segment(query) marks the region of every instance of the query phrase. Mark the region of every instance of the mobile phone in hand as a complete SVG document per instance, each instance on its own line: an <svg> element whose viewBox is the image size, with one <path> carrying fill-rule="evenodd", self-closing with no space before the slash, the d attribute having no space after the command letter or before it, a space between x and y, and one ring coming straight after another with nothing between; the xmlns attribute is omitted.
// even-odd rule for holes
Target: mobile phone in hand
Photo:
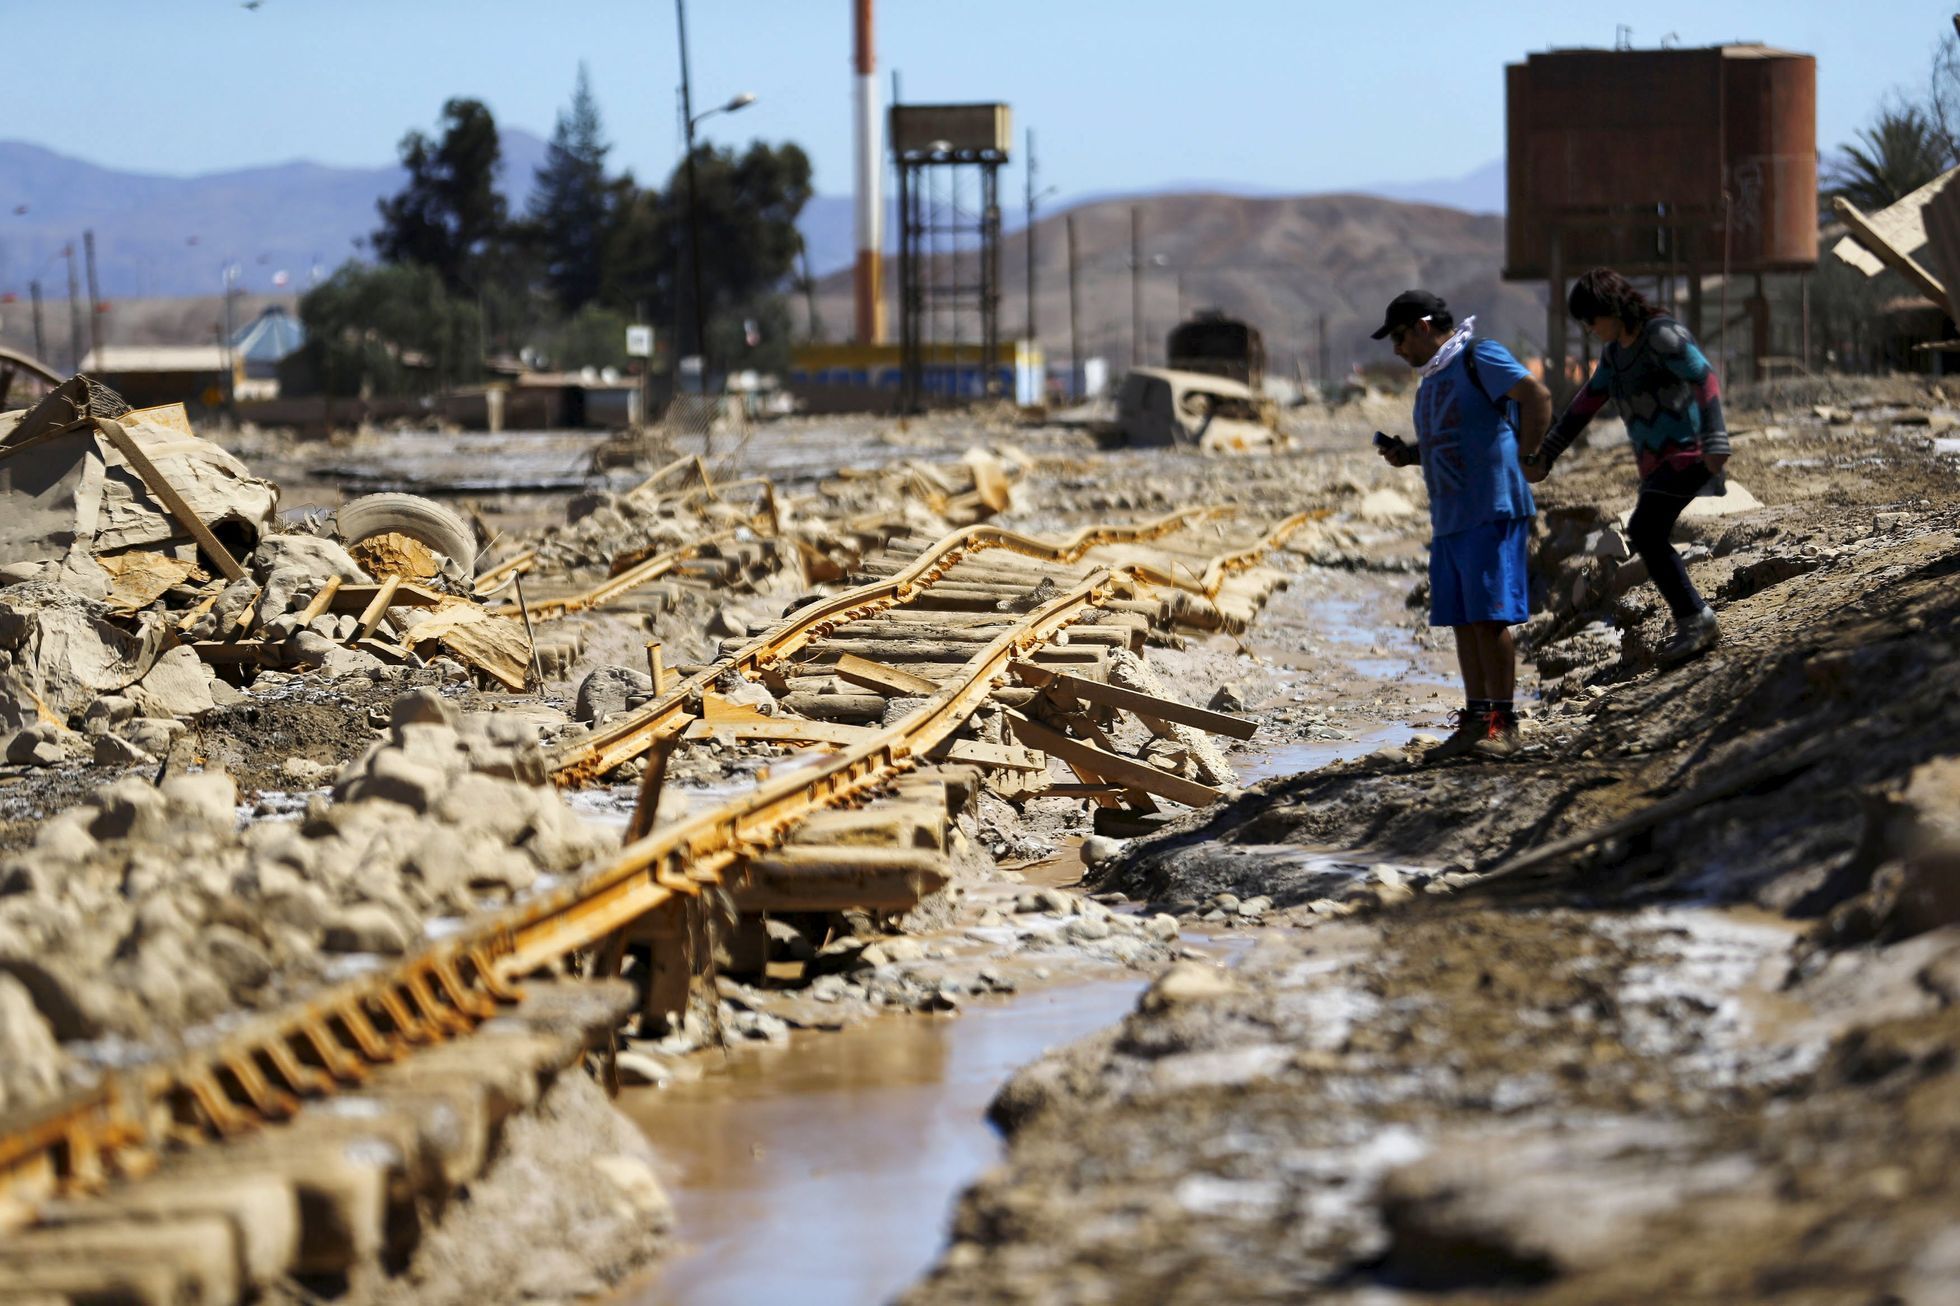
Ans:
<svg viewBox="0 0 1960 1306"><path fill-rule="evenodd" d="M1385 451L1398 451L1404 447L1404 442L1397 437L1391 436L1377 429L1373 436L1373 443L1377 449Z"/></svg>

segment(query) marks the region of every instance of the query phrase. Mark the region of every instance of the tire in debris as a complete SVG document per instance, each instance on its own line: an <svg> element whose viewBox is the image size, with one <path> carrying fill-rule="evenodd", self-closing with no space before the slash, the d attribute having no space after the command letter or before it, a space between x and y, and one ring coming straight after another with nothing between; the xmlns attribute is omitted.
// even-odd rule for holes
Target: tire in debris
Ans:
<svg viewBox="0 0 1960 1306"><path fill-rule="evenodd" d="M469 526L454 511L428 498L404 493L387 492L363 496L339 507L336 517L337 532L343 544L351 548L362 540L392 532L410 537L451 560L466 577L474 575L477 550L475 537Z"/></svg>

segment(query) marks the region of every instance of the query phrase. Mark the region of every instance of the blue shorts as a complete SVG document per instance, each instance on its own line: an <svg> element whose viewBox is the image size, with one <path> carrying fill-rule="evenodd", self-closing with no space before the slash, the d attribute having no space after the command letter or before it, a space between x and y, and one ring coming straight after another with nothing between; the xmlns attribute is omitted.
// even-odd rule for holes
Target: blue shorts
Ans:
<svg viewBox="0 0 1960 1306"><path fill-rule="evenodd" d="M1479 525L1433 539L1429 566L1431 626L1457 626L1487 622L1518 624L1528 620L1527 549L1531 523L1530 518L1509 518Z"/></svg>

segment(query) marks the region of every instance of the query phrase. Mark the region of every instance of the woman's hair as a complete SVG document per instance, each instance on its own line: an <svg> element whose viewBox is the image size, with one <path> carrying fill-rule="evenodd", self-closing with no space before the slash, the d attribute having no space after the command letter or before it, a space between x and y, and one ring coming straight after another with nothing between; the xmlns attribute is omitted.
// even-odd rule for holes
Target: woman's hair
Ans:
<svg viewBox="0 0 1960 1306"><path fill-rule="evenodd" d="M1652 304L1621 275L1610 269L1601 267L1587 272L1575 281L1568 297L1568 308L1572 317L1584 324L1602 317L1616 317L1630 330L1638 330L1647 320L1660 314L1662 310Z"/></svg>

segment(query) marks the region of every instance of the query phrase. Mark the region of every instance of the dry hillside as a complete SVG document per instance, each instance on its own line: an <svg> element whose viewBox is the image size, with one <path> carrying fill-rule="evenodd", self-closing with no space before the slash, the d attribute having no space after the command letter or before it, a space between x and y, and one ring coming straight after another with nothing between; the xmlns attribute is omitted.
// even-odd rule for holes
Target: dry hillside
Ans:
<svg viewBox="0 0 1960 1306"><path fill-rule="evenodd" d="M1178 318L1180 280L1186 309L1217 306L1257 324L1265 334L1274 372L1290 375L1297 357L1311 373L1315 356L1315 321L1325 313L1333 369L1389 358L1387 346L1367 339L1392 295L1415 285L1434 290L1461 312L1478 313L1481 333L1536 352L1544 332L1543 287L1501 282L1502 217L1349 194L1256 199L1203 193L1141 198L1146 360L1160 362L1164 336ZM1127 364L1131 348L1130 201L1111 200L1073 209L1077 229L1080 327L1085 353ZM1069 350L1065 217L1057 213L1036 223L1038 334L1051 359L1065 359ZM1019 335L1026 317L1026 235L1017 231L1002 240L1001 330ZM818 316L830 339L846 336L851 318L848 271L818 282ZM891 298L896 313L896 266L891 267Z"/></svg>

